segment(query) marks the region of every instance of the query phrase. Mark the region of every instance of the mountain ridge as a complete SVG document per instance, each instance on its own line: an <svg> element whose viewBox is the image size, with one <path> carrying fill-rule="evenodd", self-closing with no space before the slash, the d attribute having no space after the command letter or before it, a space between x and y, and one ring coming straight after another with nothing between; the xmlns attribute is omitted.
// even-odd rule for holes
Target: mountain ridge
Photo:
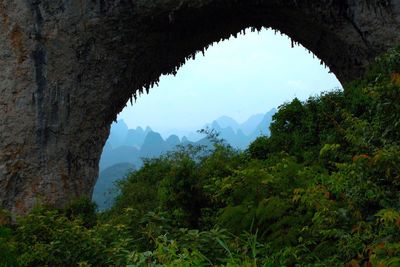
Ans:
<svg viewBox="0 0 400 267"><path fill-rule="evenodd" d="M96 184L93 194L93 198L100 208L106 208L105 200L100 197L101 193L113 189L113 183L122 178L124 173L120 169L127 170L131 168L137 169L143 166L143 158L153 158L158 157L167 152L175 149L179 145L211 145L207 137L202 137L198 132L193 134L201 137L195 141L190 140L187 136L180 137L174 134L164 139L160 133L152 130L149 126L145 127L138 127L130 130L124 120L119 120L112 124L109 138L104 146L99 165L100 175L97 183L101 183L100 187ZM276 113L277 109L272 109L264 114L256 114L249 117L246 121L239 123L234 119L228 116L222 116L212 122L207 124L203 127L218 132L220 138L233 147L239 149L244 149L260 135L269 135L269 126L272 121L272 116ZM108 173L115 168L115 175ZM125 168L120 167L125 165Z"/></svg>

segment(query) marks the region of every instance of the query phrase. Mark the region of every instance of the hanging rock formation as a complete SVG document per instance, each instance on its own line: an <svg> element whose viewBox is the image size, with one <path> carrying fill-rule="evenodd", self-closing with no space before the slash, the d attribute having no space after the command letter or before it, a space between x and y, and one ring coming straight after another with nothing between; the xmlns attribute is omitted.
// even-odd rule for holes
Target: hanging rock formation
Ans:
<svg viewBox="0 0 400 267"><path fill-rule="evenodd" d="M98 173L99 158L111 124L130 98L149 88L158 81L160 75L174 73L185 61L199 51L203 51L212 43L229 37L249 27L258 30L264 27L270 27L291 37L295 43L300 43L321 59L343 83L362 75L369 63L379 54L400 43L400 1L394 0L220 0L0 0L0 204L16 213L24 213L39 201L62 206L72 198L83 195L90 196Z"/></svg>

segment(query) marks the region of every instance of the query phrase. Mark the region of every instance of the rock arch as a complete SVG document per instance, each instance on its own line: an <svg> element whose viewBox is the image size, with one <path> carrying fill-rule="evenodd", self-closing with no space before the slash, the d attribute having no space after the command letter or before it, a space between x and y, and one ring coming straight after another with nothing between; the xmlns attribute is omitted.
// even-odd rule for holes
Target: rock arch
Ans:
<svg viewBox="0 0 400 267"><path fill-rule="evenodd" d="M17 213L25 213L39 200L61 206L72 198L83 195L90 196L98 171L98 161L111 124L130 98L151 87L162 74L174 73L187 59L216 41L227 38L249 27L256 30L262 27L270 27L290 36L294 42L299 42L325 62L343 84L360 76L375 56L400 43L400 3L396 0L317 0L124 0L0 0L0 204Z"/></svg>

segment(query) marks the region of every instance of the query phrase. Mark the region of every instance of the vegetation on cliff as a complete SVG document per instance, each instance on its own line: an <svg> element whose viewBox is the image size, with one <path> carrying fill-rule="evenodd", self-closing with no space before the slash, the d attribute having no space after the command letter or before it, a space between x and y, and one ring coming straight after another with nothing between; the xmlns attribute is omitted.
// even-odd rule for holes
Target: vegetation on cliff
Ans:
<svg viewBox="0 0 400 267"><path fill-rule="evenodd" d="M296 99L281 106L272 123L270 137L260 137L243 153L225 144L213 133L208 133L215 149L208 151L201 147L184 147L165 156L147 161L141 169L132 173L119 184L121 193L112 209L104 213L96 213L92 203L79 199L63 210L46 207L38 207L25 217L19 218L17 226L10 226L6 212L0 213L0 265L7 266L342 266L400 266L400 49L396 49L378 59L363 80L347 85L344 91L325 93L301 103Z"/></svg>

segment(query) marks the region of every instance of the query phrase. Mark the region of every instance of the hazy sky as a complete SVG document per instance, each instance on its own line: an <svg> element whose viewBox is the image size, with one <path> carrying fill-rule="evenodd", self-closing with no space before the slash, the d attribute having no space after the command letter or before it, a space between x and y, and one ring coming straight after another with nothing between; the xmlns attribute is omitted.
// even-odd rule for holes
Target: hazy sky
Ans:
<svg viewBox="0 0 400 267"><path fill-rule="evenodd" d="M172 129L183 131L200 129L204 124L224 115L228 115L240 122L244 121L253 114L264 113L273 108L296 97L304 100L323 91L331 90L341 86L336 77L321 65L319 59L315 58L301 46L291 47L291 43L287 36L275 35L272 30L264 30L259 33L247 33L220 43L216 43L206 51L205 56L198 54L195 60L188 61L178 72L176 76L163 76L160 81L159 86L151 89L149 95L142 94L133 105L128 105L118 117L124 120L131 129L137 126L149 126L154 130L164 133L170 133Z"/></svg>

